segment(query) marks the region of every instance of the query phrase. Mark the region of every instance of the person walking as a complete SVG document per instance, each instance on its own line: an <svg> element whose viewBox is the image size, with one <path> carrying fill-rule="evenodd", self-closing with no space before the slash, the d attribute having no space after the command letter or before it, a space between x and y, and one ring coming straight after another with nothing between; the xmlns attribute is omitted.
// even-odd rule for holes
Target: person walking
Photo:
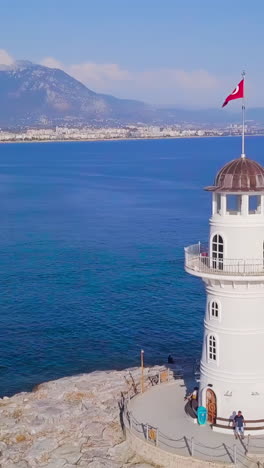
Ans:
<svg viewBox="0 0 264 468"><path fill-rule="evenodd" d="M238 411L237 415L234 418L235 432L235 434L236 440L240 435L242 440L243 438L244 440L244 431L245 423L244 418L241 411Z"/></svg>
<svg viewBox="0 0 264 468"><path fill-rule="evenodd" d="M196 386L190 394L186 397L190 402L191 408L196 411L198 406L198 387Z"/></svg>

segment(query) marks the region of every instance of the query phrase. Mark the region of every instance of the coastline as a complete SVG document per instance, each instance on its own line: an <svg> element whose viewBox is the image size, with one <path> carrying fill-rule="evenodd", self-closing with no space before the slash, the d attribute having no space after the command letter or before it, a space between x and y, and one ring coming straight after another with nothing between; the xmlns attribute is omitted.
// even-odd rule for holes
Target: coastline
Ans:
<svg viewBox="0 0 264 468"><path fill-rule="evenodd" d="M151 140L163 140L194 139L217 138L240 138L242 135L202 135L204 136L196 135L190 136L183 136L161 137L141 137L131 138L133 137L127 138L108 138L88 139L90 138L84 139L58 139L54 140L48 139L44 140L17 140L19 141L14 140L10 140L6 141L0 140L0 144L16 144L23 143L21 144L30 143L58 143L89 142L103 142L126 141L135 141L140 140L138 141ZM264 134L256 134L252 135L250 134L245 137L264 137Z"/></svg>

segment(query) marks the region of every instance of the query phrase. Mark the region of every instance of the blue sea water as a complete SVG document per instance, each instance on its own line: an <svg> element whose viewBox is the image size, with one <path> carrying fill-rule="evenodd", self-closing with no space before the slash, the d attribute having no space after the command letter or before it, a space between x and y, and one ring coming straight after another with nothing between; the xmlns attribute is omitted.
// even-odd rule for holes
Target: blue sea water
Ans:
<svg viewBox="0 0 264 468"><path fill-rule="evenodd" d="M202 189L212 182L217 169L240 154L240 138L205 138L194 139L69 143L15 144L0 145L0 261L0 395L9 395L19 391L30 390L35 384L68 375L100 369L120 369L139 364L140 349L144 348L146 364L163 363L170 352L181 361L199 358L201 349L205 295L202 282L185 274L183 266L183 247L207 239L210 195ZM264 164L264 137L247 138L247 155Z"/></svg>

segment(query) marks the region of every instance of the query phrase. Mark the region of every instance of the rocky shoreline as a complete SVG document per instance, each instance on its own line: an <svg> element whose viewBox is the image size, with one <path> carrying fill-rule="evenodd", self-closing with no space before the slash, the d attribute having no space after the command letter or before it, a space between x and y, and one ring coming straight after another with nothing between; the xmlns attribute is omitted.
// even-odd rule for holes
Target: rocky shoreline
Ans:
<svg viewBox="0 0 264 468"><path fill-rule="evenodd" d="M114 371L96 372L69 377L41 384L30 393L20 393L8 398L0 399L0 468L32 468L36 467L57 468L71 468L77 466L91 468L148 468L152 466L139 459L129 446L125 438L125 434L122 428L122 410L121 405L122 397L140 391L140 383L141 371L137 368L120 371ZM157 366L145 369L145 387L151 386L151 378L163 368Z"/></svg>

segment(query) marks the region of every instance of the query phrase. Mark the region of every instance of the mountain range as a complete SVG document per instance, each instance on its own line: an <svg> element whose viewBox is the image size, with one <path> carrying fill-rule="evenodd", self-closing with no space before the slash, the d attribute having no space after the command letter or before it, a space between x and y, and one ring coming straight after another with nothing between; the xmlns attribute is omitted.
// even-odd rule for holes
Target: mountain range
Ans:
<svg viewBox="0 0 264 468"><path fill-rule="evenodd" d="M18 61L9 66L0 66L0 128L21 127L39 127L61 125L77 126L82 125L120 125L135 123L159 124L160 125L182 123L217 124L235 122L240 122L240 115L223 112L219 109L199 110L191 110L158 108L136 100L119 99L110 95L99 94L89 89L83 84L60 69L51 68L25 61ZM264 122L264 108L247 110L247 117L258 122Z"/></svg>

